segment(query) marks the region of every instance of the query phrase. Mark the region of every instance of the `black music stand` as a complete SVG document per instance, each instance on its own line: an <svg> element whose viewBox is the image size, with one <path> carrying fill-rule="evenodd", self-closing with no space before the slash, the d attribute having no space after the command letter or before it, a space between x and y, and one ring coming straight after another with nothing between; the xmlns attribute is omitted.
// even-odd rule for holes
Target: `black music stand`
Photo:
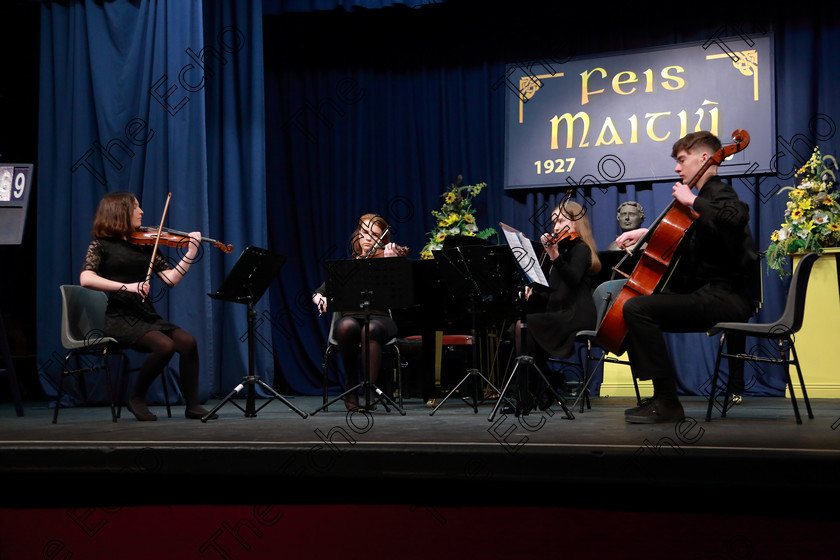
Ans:
<svg viewBox="0 0 840 560"><path fill-rule="evenodd" d="M204 423L220 409L229 402L244 412L246 417L255 417L257 413L274 399L278 399L305 419L308 415L297 408L254 374L254 322L256 315L255 306L276 276L287 257L256 247L248 247L243 252L216 293L208 294L213 299L245 304L247 308L248 340L248 375L215 407L200 419ZM259 385L273 396L258 408L255 407L255 385ZM246 405L244 409L232 399L248 386Z"/></svg>
<svg viewBox="0 0 840 560"><path fill-rule="evenodd" d="M488 385L497 393L502 393L477 367L478 362L477 347L478 333L476 320L479 302L486 301L496 298L503 299L508 286L508 279L512 277L512 255L509 247L476 244L448 249L433 251L434 257L438 261L442 279L455 297L468 300L470 304L472 347L472 367L468 369L466 374L429 414L433 415L454 393L459 392L461 386L469 380L473 380L473 388L472 403L468 402L467 396L460 399L477 413L479 404L483 399L478 398L481 387L479 379Z"/></svg>
<svg viewBox="0 0 840 560"><path fill-rule="evenodd" d="M328 312L347 312L364 310L364 340L370 341L369 334L371 309L406 308L413 304L413 269L409 260L399 257L354 259L327 261L327 276L326 287ZM375 404L381 402L387 411L390 412L389 404L405 416L406 412L381 390L377 385L370 381L370 358L368 348L362 343L362 355L363 373L362 380L330 401L311 412L312 416L348 395L364 388L365 409L369 409ZM372 403L369 399L371 392L377 396Z"/></svg>
<svg viewBox="0 0 840 560"><path fill-rule="evenodd" d="M549 290L548 283L543 273L533 247L533 242L528 239L520 232L504 224L500 224L516 261L521 285L517 291L520 316L520 333L519 348L523 348L522 341L527 331L525 287L529 287L534 290ZM553 388L545 375L541 370L532 356L520 355L515 358L515 365L503 388L499 399L488 417L488 421L492 422L512 381L515 377L521 365L525 370L523 378L525 390L527 393L528 375L528 368L533 368L537 373L544 383L546 388L565 412L567 418L571 420L574 416L563 400ZM517 413L521 412L521 402L516 406ZM521 396L523 387L519 387Z"/></svg>

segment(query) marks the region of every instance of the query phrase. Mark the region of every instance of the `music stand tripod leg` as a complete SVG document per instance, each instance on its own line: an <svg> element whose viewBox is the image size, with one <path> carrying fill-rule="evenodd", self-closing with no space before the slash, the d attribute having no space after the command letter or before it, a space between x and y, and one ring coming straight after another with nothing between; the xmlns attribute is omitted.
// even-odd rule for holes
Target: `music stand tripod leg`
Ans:
<svg viewBox="0 0 840 560"><path fill-rule="evenodd" d="M459 390L460 386L464 383L478 371L474 369L470 369L467 373L459 382L437 405L430 413L430 416L434 414L449 398ZM473 407L476 414L478 412L477 403L474 403Z"/></svg>
<svg viewBox="0 0 840 560"><path fill-rule="evenodd" d="M452 395L459 391L460 386L466 382L470 377L478 376L496 392L499 393L499 389L486 377L477 369L469 369L467 373L459 382L430 413L430 416L434 414ZM476 395L473 396L474 401L472 405L463 401L474 409L474 413L478 413L478 405L479 401L477 393L479 389L475 388ZM477 388L479 385L478 381L475 381Z"/></svg>
<svg viewBox="0 0 840 560"><path fill-rule="evenodd" d="M257 377L255 382L260 385L263 389L271 394L273 399L278 399L304 419L308 418L308 414L302 411L295 406L287 399L281 395L275 390ZM262 405L260 409L267 405L270 400Z"/></svg>
<svg viewBox="0 0 840 560"><path fill-rule="evenodd" d="M553 395L554 399L561 407L564 411L567 418L571 420L575 418L571 411L566 405L564 401L554 389L547 378L537 365L532 361L531 365L537 372L542 379L546 387L551 393Z"/></svg>
<svg viewBox="0 0 840 560"><path fill-rule="evenodd" d="M389 404L396 409L402 415L406 414L405 410L401 407L391 398L374 383L372 382L367 382L366 385L372 390L371 392L376 395L376 398L369 404L374 405L377 403L382 403L388 413L390 411L388 404Z"/></svg>
<svg viewBox="0 0 840 560"><path fill-rule="evenodd" d="M516 358L516 364L504 387L496 404L488 417L488 421L492 422L494 419L499 407L507 392L508 387L516 375L520 365L524 365L527 374L527 368L530 366L534 368L545 384L546 388L550 391L553 396L555 401L561 406L564 411L567 418L571 420L575 417L562 399L551 386L547 378L535 363L533 357L524 355Z"/></svg>
<svg viewBox="0 0 840 560"><path fill-rule="evenodd" d="M205 415L205 416L200 419L204 423L216 413L220 409L229 402L232 402L232 399L245 387L244 383L248 380L248 377L243 378L243 382L238 385L218 404ZM233 404L236 405L235 401Z"/></svg>
<svg viewBox="0 0 840 560"><path fill-rule="evenodd" d="M488 417L488 421L492 422L495 418L495 416L503 400L505 400L505 396L510 385L516 374L521 362L519 358L517 358L514 368L505 383L497 401Z"/></svg>
<svg viewBox="0 0 840 560"><path fill-rule="evenodd" d="M357 391L362 385L362 383L359 383L354 386L346 390L331 400L325 403L321 406L309 413L314 416L314 415L321 411L326 410L328 407L337 402L344 399L344 397L348 395Z"/></svg>

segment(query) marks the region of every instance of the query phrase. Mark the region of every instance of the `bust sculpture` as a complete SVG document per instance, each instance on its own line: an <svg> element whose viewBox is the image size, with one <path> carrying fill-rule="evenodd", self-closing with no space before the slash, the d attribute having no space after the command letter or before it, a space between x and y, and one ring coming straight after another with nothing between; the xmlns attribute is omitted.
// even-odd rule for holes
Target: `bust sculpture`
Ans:
<svg viewBox="0 0 840 560"><path fill-rule="evenodd" d="M643 223L645 216L642 206L637 201L626 201L618 206L617 211L616 218L622 233L640 228ZM606 250L620 250L616 243L612 242Z"/></svg>

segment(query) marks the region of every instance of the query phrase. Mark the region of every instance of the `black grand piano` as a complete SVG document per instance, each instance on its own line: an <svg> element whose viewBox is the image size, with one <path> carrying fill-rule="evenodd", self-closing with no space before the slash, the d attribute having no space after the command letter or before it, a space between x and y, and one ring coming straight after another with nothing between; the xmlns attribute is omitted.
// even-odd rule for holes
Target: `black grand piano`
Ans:
<svg viewBox="0 0 840 560"><path fill-rule="evenodd" d="M443 250L434 252L434 259L412 261L414 280L414 304L408 308L391 310L399 328L400 348L408 363L409 396L420 396L425 400L436 398L455 385L468 368L475 367L498 386L502 384L514 349L503 343L509 328L519 317L521 310L516 293L522 288L522 279L508 245L496 245L475 237L452 236L445 238ZM621 251L600 251L602 270L591 279L593 289L602 282L631 273L638 258ZM481 345L479 364L464 345L467 339ZM476 264L481 276L475 278L471 270L463 269L464 264ZM538 243L532 242L537 255L543 249Z"/></svg>
<svg viewBox="0 0 840 560"><path fill-rule="evenodd" d="M510 248L473 237L451 236L444 241L443 250L433 251L434 259L412 261L415 288L414 305L404 309L391 310L398 325L401 350L408 362L410 383L409 391L427 400L440 396L443 390L451 389L469 368L477 368L501 384L505 359L498 353L505 332L518 316L517 294L521 282ZM479 344L480 363L475 364L471 344ZM453 350L444 353L445 347Z"/></svg>

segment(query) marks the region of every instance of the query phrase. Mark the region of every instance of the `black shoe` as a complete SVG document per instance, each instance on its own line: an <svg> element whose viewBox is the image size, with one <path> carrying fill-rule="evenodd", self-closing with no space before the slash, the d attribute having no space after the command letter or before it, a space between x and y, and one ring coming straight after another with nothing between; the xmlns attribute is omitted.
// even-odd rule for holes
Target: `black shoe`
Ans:
<svg viewBox="0 0 840 560"><path fill-rule="evenodd" d="M668 402L658 398L651 399L637 410L629 409L633 412L629 411L625 413L625 420L630 423L654 423L675 422L685 419L685 414L680 401Z"/></svg>
<svg viewBox="0 0 840 560"><path fill-rule="evenodd" d="M196 404L194 405L188 405L185 411L185 417L188 419L202 419L210 412L205 409L200 405ZM218 415L214 413L208 418L213 420L218 419Z"/></svg>
<svg viewBox="0 0 840 560"><path fill-rule="evenodd" d="M649 397L640 400L638 405L634 407L625 410L625 415L632 414L637 412L649 404L653 399L653 397Z"/></svg>
<svg viewBox="0 0 840 560"><path fill-rule="evenodd" d="M144 400L139 398L131 398L126 405L126 407L135 417L139 421L157 421L157 416L151 412L149 410Z"/></svg>

